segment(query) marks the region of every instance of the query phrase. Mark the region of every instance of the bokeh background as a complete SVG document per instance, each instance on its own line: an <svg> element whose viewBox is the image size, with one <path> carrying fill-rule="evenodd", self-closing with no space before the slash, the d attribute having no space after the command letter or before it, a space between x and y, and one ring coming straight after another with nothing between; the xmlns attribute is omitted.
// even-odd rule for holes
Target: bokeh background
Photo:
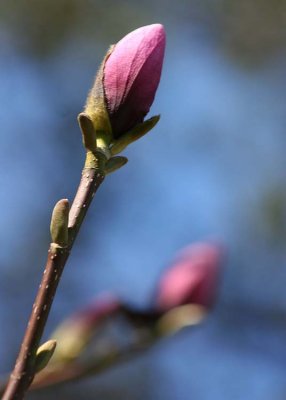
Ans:
<svg viewBox="0 0 286 400"><path fill-rule="evenodd" d="M161 121L151 133L124 152L130 160L126 167L110 176L98 192L64 274L47 327L46 337L64 317L102 291L113 291L140 308L149 304L159 275L179 249L192 242L215 239L225 246L227 256L218 302L213 312L199 329L186 329L176 337L164 341L142 357L97 377L50 391L26 396L32 399L73 399L83 395L85 399L212 400L221 399L244 400L286 400L286 61L286 2L282 0L181 0L177 2L158 0L125 1L105 0L1 0L0 5L0 206L1 214L0 245L0 373L7 372L13 365L44 265L49 237L49 220L54 203L61 198L73 198L84 158L76 116L82 109L96 70L109 45L137 27L157 22L163 23L167 33L167 48L162 78L151 115L161 113Z"/></svg>

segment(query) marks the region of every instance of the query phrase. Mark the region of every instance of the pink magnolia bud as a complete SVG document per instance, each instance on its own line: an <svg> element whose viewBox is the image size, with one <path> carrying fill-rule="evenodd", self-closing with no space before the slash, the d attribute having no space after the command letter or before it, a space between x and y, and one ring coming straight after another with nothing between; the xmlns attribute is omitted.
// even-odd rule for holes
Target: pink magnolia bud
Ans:
<svg viewBox="0 0 286 400"><path fill-rule="evenodd" d="M185 304L196 304L209 308L214 302L218 284L219 272L221 264L221 248L213 244L202 243L198 243L187 248L181 253L171 268L164 273L159 283L159 287L157 291L157 306L162 311Z"/></svg>
<svg viewBox="0 0 286 400"><path fill-rule="evenodd" d="M91 329L99 324L103 320L118 311L121 306L120 301L112 294L108 293L104 293L97 297L90 303L75 313L70 317L70 321L73 321L73 323L80 325L86 329Z"/></svg>
<svg viewBox="0 0 286 400"><path fill-rule="evenodd" d="M159 24L153 24L136 29L127 35L117 43L106 61L104 69L103 84L105 95L106 104L114 138L116 139L142 121L152 105L154 98L160 79L165 47L165 34L164 27Z"/></svg>

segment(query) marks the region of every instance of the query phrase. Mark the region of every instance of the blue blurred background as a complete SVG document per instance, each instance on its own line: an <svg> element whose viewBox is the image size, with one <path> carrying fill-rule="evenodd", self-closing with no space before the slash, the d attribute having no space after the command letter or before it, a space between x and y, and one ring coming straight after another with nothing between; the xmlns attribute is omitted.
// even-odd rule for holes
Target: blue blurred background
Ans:
<svg viewBox="0 0 286 400"><path fill-rule="evenodd" d="M195 329L187 329L175 338L164 341L142 357L95 378L60 388L27 396L32 399L73 399L84 395L84 399L212 400L221 399L244 400L285 400L286 392L286 59L286 2L278 0L182 0L178 2L115 0L24 0L14 1L2 0L0 4L0 178L1 242L0 261L0 357L2 374L12 368L41 275L47 251L51 210L59 198L73 198L84 158L76 116L81 111L98 66L109 45L137 27L157 22L163 23L167 33L167 46L162 78L150 115L161 114L160 123L151 133L124 152L130 160L126 167L107 178L96 196L62 279L47 328L46 337L64 317L103 291L114 291L128 301L140 307L148 306L159 275L180 248L194 241L215 239L224 244L227 252L223 280L216 308L203 325Z"/></svg>

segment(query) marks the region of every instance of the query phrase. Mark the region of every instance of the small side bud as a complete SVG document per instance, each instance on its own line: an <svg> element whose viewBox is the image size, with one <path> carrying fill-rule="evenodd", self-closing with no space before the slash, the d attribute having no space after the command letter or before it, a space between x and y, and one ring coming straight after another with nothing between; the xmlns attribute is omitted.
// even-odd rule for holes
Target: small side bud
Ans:
<svg viewBox="0 0 286 400"><path fill-rule="evenodd" d="M82 133L83 143L84 146L87 151L91 151L93 153L95 152L97 148L96 133L91 119L88 115L84 113L80 113L78 116L78 122Z"/></svg>
<svg viewBox="0 0 286 400"><path fill-rule="evenodd" d="M111 149L111 154L114 155L118 154L124 150L127 146L133 142L138 140L139 139L147 133L156 125L160 118L159 114L158 116L154 116L151 118L137 125L131 130L122 135L119 139L114 142L114 144Z"/></svg>
<svg viewBox="0 0 286 400"><path fill-rule="evenodd" d="M105 173L106 175L111 173L117 170L123 166L128 162L128 159L126 157L116 156L117 157L113 157L108 160L105 165Z"/></svg>
<svg viewBox="0 0 286 400"><path fill-rule="evenodd" d="M56 340L49 340L39 347L36 353L35 366L35 373L37 373L44 369L46 367L54 353L57 344Z"/></svg>
<svg viewBox="0 0 286 400"><path fill-rule="evenodd" d="M67 199L63 199L58 201L55 206L52 215L50 229L51 234L52 242L62 247L68 246L68 223L69 207L69 203Z"/></svg>

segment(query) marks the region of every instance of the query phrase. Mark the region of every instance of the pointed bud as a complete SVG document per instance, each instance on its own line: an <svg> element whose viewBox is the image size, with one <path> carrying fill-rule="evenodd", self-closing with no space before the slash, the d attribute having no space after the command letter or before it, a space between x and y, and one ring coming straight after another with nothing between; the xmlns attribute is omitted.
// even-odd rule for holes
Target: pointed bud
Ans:
<svg viewBox="0 0 286 400"><path fill-rule="evenodd" d="M52 215L50 229L51 234L52 242L62 247L68 246L68 223L69 207L69 203L67 199L63 199L58 201L55 206Z"/></svg>
<svg viewBox="0 0 286 400"><path fill-rule="evenodd" d="M128 159L126 157L116 156L118 157L113 157L108 160L105 165L105 173L106 175L111 173L119 169L123 166L128 162Z"/></svg>
<svg viewBox="0 0 286 400"><path fill-rule="evenodd" d="M82 132L83 144L87 151L91 151L94 154L97 148L97 139L95 130L91 119L88 115L84 113L80 113L78 116L78 122Z"/></svg>
<svg viewBox="0 0 286 400"><path fill-rule="evenodd" d="M114 142L114 144L111 149L111 154L116 155L114 154L118 154L124 150L128 145L137 140L143 136L147 133L156 125L160 118L160 116L159 115L151 118L137 125L130 131L122 135L119 139Z"/></svg>
<svg viewBox="0 0 286 400"><path fill-rule="evenodd" d="M54 353L57 344L56 340L49 340L39 347L36 354L35 365L35 373L39 372L46 367Z"/></svg>
<svg viewBox="0 0 286 400"><path fill-rule="evenodd" d="M220 273L222 252L220 247L213 244L203 243L199 243L190 246L181 253L171 268L166 271L161 278L157 292L157 307L162 311L171 309L171 308L186 304L196 304L208 308L213 305L217 291L219 274Z"/></svg>
<svg viewBox="0 0 286 400"><path fill-rule="evenodd" d="M85 111L91 118L96 130L99 125L103 126L104 124L99 124L98 119L107 112L109 122L111 127L112 135L111 141L119 138L125 133L132 130L137 125L142 123L153 102L160 79L165 49L165 34L164 27L159 24L153 24L139 28L127 35L114 46L107 55L96 78L95 84L88 98ZM105 108L103 112L103 95ZM105 128L107 131L107 124Z"/></svg>

